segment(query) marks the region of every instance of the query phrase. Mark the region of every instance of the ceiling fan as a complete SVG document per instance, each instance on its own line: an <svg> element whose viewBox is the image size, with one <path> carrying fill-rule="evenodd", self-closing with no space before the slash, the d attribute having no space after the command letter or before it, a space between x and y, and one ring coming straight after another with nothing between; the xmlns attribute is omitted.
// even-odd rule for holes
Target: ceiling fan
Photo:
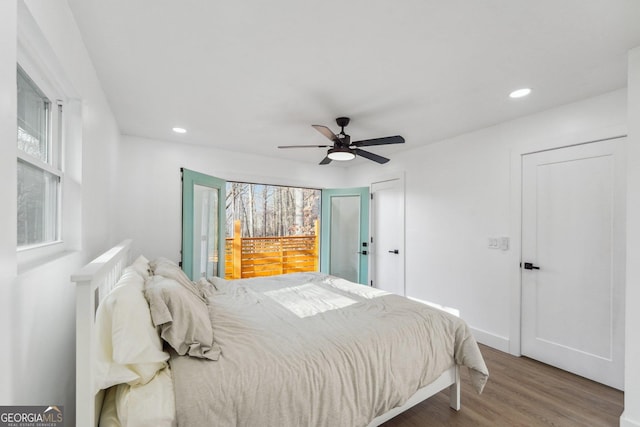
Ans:
<svg viewBox="0 0 640 427"><path fill-rule="evenodd" d="M318 164L323 165L329 164L333 160L344 161L353 159L357 156L363 157L381 164L387 163L389 159L359 148L360 147L405 143L404 137L398 135L351 142L350 135L344 133L344 129L350 122L349 117L338 117L335 122L342 129L337 135L331 131L328 127L321 125L311 125L318 131L334 143L331 145L292 145L278 146L278 148L329 148L326 157Z"/></svg>

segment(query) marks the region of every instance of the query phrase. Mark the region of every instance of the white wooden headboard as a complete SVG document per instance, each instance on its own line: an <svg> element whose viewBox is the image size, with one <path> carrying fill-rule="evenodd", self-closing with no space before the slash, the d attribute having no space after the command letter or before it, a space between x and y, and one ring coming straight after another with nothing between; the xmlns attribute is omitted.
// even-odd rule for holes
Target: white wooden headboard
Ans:
<svg viewBox="0 0 640 427"><path fill-rule="evenodd" d="M98 306L102 300L118 281L124 268L130 263L130 250L132 240L128 239L123 241L98 257L71 276L71 281L76 283L76 426L97 426L102 403L103 393L94 394L94 383L92 366L91 362L94 345L94 328L95 314Z"/></svg>

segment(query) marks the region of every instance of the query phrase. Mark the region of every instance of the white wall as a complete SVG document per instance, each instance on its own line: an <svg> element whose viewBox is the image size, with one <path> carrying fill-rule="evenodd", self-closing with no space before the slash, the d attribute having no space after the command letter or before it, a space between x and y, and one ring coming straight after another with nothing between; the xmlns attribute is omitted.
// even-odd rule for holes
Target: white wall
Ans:
<svg viewBox="0 0 640 427"><path fill-rule="evenodd" d="M328 168L200 147L126 136L122 138L117 229L118 240L129 236L134 239L134 253L144 253L147 257L166 256L178 261L180 246L180 193L179 168L183 167L231 180L322 187L339 187L367 185L376 180L406 173L406 287L408 295L459 309L480 341L500 349L517 353L518 330L513 327L518 320L513 309L519 298L515 291L519 274L517 251L491 250L487 248L487 237L510 236L512 248L519 246L519 237L514 229L517 221L519 193L517 182L511 175L520 175L517 160L522 153L609 137L626 133L626 90L622 89L601 96L501 124L391 156L393 161L383 166L366 163L350 169Z"/></svg>
<svg viewBox="0 0 640 427"><path fill-rule="evenodd" d="M0 355L0 404L11 402L13 376L11 367L13 359L12 336L13 323L10 308L13 287L17 269L16 262L16 246L17 236L16 231L17 217L15 200L17 187L16 178L16 122L16 68L15 64L17 36L16 3L12 1L2 1L0 5L0 94L0 164L0 168L3 172L2 186L0 184L0 199L2 203L0 210L0 325L0 342L4 344Z"/></svg>
<svg viewBox="0 0 640 427"><path fill-rule="evenodd" d="M0 405L64 405L67 425L74 425L75 415L75 290L69 279L70 275L90 259L114 243L112 217L113 183L118 144L118 130L67 4L61 1L4 0L0 4L0 94L0 168L3 172L3 183L0 187L0 198L3 206L0 215L0 320L3 326L0 339L3 345L0 355ZM77 112L78 116L68 135L71 139L65 156L66 172L63 191L67 202L65 228L69 251L33 265L18 268L16 254L16 78L18 11L28 11L65 76L65 82L78 99L68 104L67 113Z"/></svg>
<svg viewBox="0 0 640 427"><path fill-rule="evenodd" d="M640 313L637 309L640 305L640 273L638 269L640 262L640 46L629 52L628 85L628 118L629 136L628 140L627 225L627 258L626 321L627 329L626 333L625 400L625 409L621 419L621 427L640 427L640 367L637 362L640 358L640 335L637 328L640 323Z"/></svg>
<svg viewBox="0 0 640 427"><path fill-rule="evenodd" d="M510 236L512 248L519 246L519 238L514 231L518 210L519 190L513 175L519 174L517 158L520 154L551 147L589 141L626 132L626 90L620 90L605 95L508 122L391 156L393 160L385 166L365 165L347 171L352 184L363 185L394 174L406 173L406 289L409 296L456 308L473 329L479 341L500 349L516 353L519 349L511 347L511 337L517 338L518 331L513 330L514 317L512 308L517 301L514 291L519 272L519 260L515 250L503 251L487 248L489 237Z"/></svg>
<svg viewBox="0 0 640 427"><path fill-rule="evenodd" d="M111 197L115 189L114 177L117 169L119 130L87 52L71 11L65 2L29 0L27 3L38 24L52 47L58 59L65 69L67 77L78 93L80 105L73 105L72 108L81 109L82 116L80 126L75 132L81 134L82 145L67 153L67 163L81 161L80 166L74 167L71 179L82 182L81 198L82 232L81 244L84 250L96 255L108 247L105 243L113 233L115 226L111 221L104 221L112 216L113 208Z"/></svg>
<svg viewBox="0 0 640 427"><path fill-rule="evenodd" d="M188 145L123 135L121 142L119 168L117 178L119 186L116 218L118 239L133 238L133 254L142 254L151 259L161 256L180 261L181 231L181 190L180 171L181 167L228 180L259 183L276 184L318 188L344 185L345 168L333 168L254 155L215 149L197 145Z"/></svg>

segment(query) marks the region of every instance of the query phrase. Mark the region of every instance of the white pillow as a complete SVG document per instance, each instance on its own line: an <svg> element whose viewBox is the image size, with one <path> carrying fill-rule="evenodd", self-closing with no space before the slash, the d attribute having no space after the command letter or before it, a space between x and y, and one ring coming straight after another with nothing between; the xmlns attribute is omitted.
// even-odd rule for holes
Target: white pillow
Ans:
<svg viewBox="0 0 640 427"><path fill-rule="evenodd" d="M152 323L148 304L143 294L144 280L133 266L126 268L116 287L104 298L96 313L94 353L95 391L126 382L131 385L145 384L151 380L158 371L166 366L169 355L162 350L162 342L155 327Z"/></svg>
<svg viewBox="0 0 640 427"><path fill-rule="evenodd" d="M141 254L131 265L142 277L145 281L151 274L151 268L148 259Z"/></svg>
<svg viewBox="0 0 640 427"><path fill-rule="evenodd" d="M214 285L213 282L205 278L201 278L196 282L194 282L197 287L202 295L207 299L212 296L218 291Z"/></svg>
<svg viewBox="0 0 640 427"><path fill-rule="evenodd" d="M99 422L98 427L123 427L118 417L116 405L116 396L118 387L124 386L131 387L125 384L112 387L106 390L100 414Z"/></svg>
<svg viewBox="0 0 640 427"><path fill-rule="evenodd" d="M149 383L143 385L131 386L127 384L123 384L110 388L107 392L100 417L99 427L176 427L175 398L173 384L169 367L159 371Z"/></svg>
<svg viewBox="0 0 640 427"><path fill-rule="evenodd" d="M209 281L214 287L217 291L222 292L226 292L230 287L231 286L228 280L218 277L212 277L208 279Z"/></svg>

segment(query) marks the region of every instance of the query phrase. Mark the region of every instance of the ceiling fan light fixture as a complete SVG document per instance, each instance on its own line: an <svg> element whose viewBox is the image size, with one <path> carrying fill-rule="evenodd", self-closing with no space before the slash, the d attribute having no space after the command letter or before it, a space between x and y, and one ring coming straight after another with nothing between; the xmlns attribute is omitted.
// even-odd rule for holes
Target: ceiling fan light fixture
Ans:
<svg viewBox="0 0 640 427"><path fill-rule="evenodd" d="M328 150L327 157L332 160L341 161L347 161L351 160L355 158L355 154L348 148L344 147L335 147L337 148L332 148Z"/></svg>
<svg viewBox="0 0 640 427"><path fill-rule="evenodd" d="M510 98L520 98L528 96L531 92L531 88L523 88L512 91L509 95Z"/></svg>

